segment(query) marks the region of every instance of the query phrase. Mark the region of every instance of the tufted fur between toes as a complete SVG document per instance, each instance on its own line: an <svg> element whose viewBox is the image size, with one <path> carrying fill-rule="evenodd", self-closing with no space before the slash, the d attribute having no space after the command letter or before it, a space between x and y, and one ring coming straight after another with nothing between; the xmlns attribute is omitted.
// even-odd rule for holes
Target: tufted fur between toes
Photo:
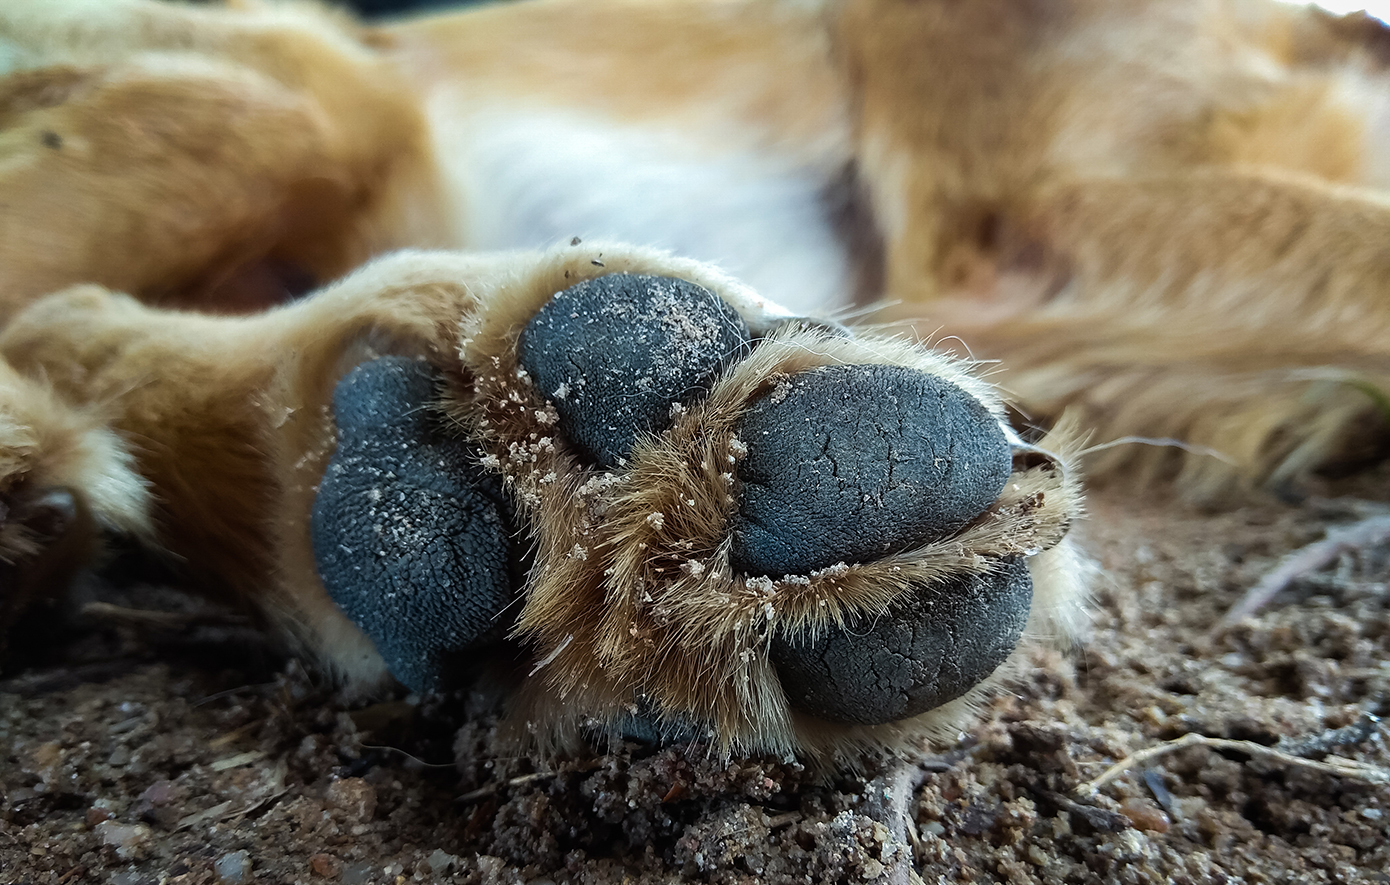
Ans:
<svg viewBox="0 0 1390 885"><path fill-rule="evenodd" d="M1036 590L1024 640L1066 645L1079 629L1084 575L1080 557L1063 538L1081 508L1077 473L1065 452L1067 431L1038 443L1050 455L1017 462L999 500L957 534L878 560L777 579L740 575L730 564L730 531L737 504L736 464L746 451L736 427L752 403L792 375L818 366L882 364L904 366L943 377L972 394L1002 423L1004 407L991 387L970 373L966 364L906 340L869 333L847 338L783 323L718 380L704 400L674 412L668 431L641 437L625 469L597 469L557 431L558 414L518 363L517 342L527 322L556 292L608 272L678 275L711 289L741 311L756 336L775 325L741 286L700 266L645 252L563 250L529 276L486 294L465 326L460 355L469 383L456 385L443 405L487 453L485 464L503 475L530 527L537 558L516 632L536 662L519 693L510 718L519 736L545 752L573 746L585 728L609 729L640 712L676 732L696 722L711 730L720 753L798 753L814 759L853 759L867 750L907 748L925 737L948 735L974 713L980 699L1012 672L1020 652L968 695L901 722L872 726L828 722L792 710L767 655L773 636L813 636L862 614L882 614L914 586L995 569L1003 557L1026 556Z"/></svg>

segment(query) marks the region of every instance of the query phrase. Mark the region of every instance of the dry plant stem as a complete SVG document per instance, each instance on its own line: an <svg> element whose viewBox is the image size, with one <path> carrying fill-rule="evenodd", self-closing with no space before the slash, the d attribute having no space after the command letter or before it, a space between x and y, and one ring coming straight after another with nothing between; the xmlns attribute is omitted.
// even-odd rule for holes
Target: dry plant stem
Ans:
<svg viewBox="0 0 1390 885"><path fill-rule="evenodd" d="M1193 733L1171 741L1131 754L1109 768L1097 778L1079 785L1074 792L1078 797L1088 798L1094 796L1101 786L1115 779L1128 770L1162 756L1193 746L1203 746L1218 750L1231 750L1268 758L1286 765L1302 767L1335 776L1351 778L1378 784L1390 784L1390 771L1358 761L1334 757L1321 761L1304 758L1249 741L1215 738Z"/></svg>
<svg viewBox="0 0 1390 885"><path fill-rule="evenodd" d="M542 780L558 777L567 772L558 769L531 773L510 778L504 782L496 781L458 796L454 801L458 803L469 803L498 793L504 786L509 787L519 786ZM581 773L594 770L601 766L602 762L596 759L568 770L577 773Z"/></svg>
<svg viewBox="0 0 1390 885"><path fill-rule="evenodd" d="M1367 518L1345 527L1329 530L1325 538L1293 552L1283 559L1278 566L1247 592L1243 598L1224 616L1213 631L1213 636L1217 636L1261 608L1295 580L1325 566L1345 551L1364 549L1390 541L1390 515L1380 515Z"/></svg>
<svg viewBox="0 0 1390 885"><path fill-rule="evenodd" d="M285 787L274 793L257 801L253 802L238 810L232 810L234 802L230 800L220 803L205 810L185 817L176 823L173 832L180 832L210 822L220 822L250 815L262 810L288 793L291 788Z"/></svg>
<svg viewBox="0 0 1390 885"><path fill-rule="evenodd" d="M104 623L125 625L133 628L179 630L201 625L228 626L251 626L250 618L229 613L216 612L210 613L185 613L131 608L103 602L90 602L83 605L80 611L82 616Z"/></svg>
<svg viewBox="0 0 1390 885"><path fill-rule="evenodd" d="M885 881L898 885L909 885L918 880L913 867L915 823L912 811L913 797L928 773L928 768L919 762L908 762L896 766L876 777L866 786L864 808L866 813L887 827L893 840L901 846L901 850L885 871Z"/></svg>
<svg viewBox="0 0 1390 885"><path fill-rule="evenodd" d="M495 782L458 796L455 801L459 803L468 803L497 793L503 787L503 782ZM505 782L505 786L517 786L557 776L558 772L552 771L538 772L514 777Z"/></svg>

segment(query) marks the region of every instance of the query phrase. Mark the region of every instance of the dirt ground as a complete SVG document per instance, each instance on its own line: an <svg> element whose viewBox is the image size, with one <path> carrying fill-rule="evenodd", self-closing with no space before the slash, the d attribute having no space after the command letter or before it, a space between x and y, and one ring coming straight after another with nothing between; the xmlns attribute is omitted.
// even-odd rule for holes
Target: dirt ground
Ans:
<svg viewBox="0 0 1390 885"><path fill-rule="evenodd" d="M87 632L48 647L40 666L6 676L0 687L0 883L403 883L908 882L1390 882L1390 784L1323 771L1347 758L1390 770L1384 724L1390 680L1390 552L1344 553L1221 638L1206 639L1215 621L1286 554L1368 511L1350 498L1262 504L1216 515L1111 492L1097 496L1081 533L1102 566L1092 636L1074 656L1039 655L1030 674L973 732L910 763L829 777L777 760L712 761L701 746L655 748L630 743L546 769L494 752L489 704L479 696L396 700L353 708L238 628L200 626L190 618ZM1087 796L1076 789L1125 756L1188 734L1253 743L1189 747L1144 761ZM1363 497L1388 497L1390 481L1383 477L1355 489Z"/></svg>

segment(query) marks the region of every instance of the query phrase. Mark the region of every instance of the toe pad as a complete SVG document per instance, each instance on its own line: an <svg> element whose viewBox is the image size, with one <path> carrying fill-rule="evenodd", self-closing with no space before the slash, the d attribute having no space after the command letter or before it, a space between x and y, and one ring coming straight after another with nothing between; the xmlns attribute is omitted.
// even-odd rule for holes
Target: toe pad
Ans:
<svg viewBox="0 0 1390 885"><path fill-rule="evenodd" d="M560 415L560 429L597 464L612 468L629 458L638 435L666 427L674 405L689 403L706 391L722 368L746 352L750 334L737 312L710 291L684 280L642 275L614 274L583 282L556 294L528 323L518 345L520 362Z"/></svg>
<svg viewBox="0 0 1390 885"><path fill-rule="evenodd" d="M319 572L333 600L373 641L395 677L416 691L442 687L466 650L499 637L505 628L498 616L514 597L519 576L511 543L510 508L498 481L480 468L478 450L443 433L430 407L436 396L436 382L423 362L388 357L358 367L340 383L333 398L340 439L316 497L312 520L313 547Z"/></svg>
<svg viewBox="0 0 1390 885"><path fill-rule="evenodd" d="M840 365L800 373L757 401L744 417L738 434L749 450L738 469L744 487L731 550L735 567L748 574L777 576L806 573L842 562L862 562L945 536L975 518L997 498L1011 470L1011 449L996 419L978 401L950 381L919 371L891 365Z"/></svg>
<svg viewBox="0 0 1390 885"><path fill-rule="evenodd" d="M1005 560L999 570L985 575L967 575L913 592L881 618L857 617L843 629L833 629L809 644L782 637L771 643L771 657L791 706L820 718L838 722L880 724L908 718L960 697L993 672L1016 647L1030 611L1033 583L1023 559Z"/></svg>

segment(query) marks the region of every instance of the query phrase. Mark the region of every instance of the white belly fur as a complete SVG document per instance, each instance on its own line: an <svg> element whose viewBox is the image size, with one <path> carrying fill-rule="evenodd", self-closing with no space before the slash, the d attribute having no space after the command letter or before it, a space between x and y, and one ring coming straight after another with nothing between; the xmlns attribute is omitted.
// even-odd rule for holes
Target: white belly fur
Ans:
<svg viewBox="0 0 1390 885"><path fill-rule="evenodd" d="M827 215L824 175L748 147L713 146L707 135L696 145L676 133L651 126L612 123L592 115L553 109L473 108L462 114L456 100L431 107L438 158L456 202L454 209L461 245L475 249L542 248L574 237L611 239L669 250L675 254L713 263L796 313L822 316L847 303L852 292L851 265Z"/></svg>

